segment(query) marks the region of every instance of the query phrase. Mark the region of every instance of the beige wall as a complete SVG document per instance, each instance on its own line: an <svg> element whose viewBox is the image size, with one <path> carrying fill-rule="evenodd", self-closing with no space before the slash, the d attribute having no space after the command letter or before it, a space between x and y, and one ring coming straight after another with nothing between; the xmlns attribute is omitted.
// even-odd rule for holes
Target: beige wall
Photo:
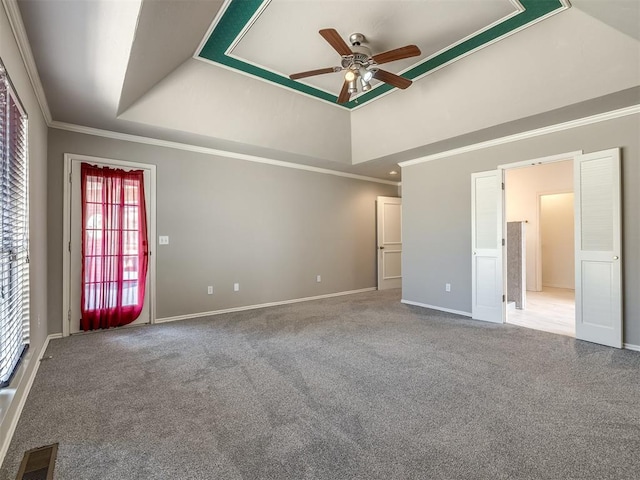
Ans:
<svg viewBox="0 0 640 480"><path fill-rule="evenodd" d="M575 256L574 233L574 193L561 193L563 194L541 195L540 200L540 231L542 274L542 286L569 289L575 289Z"/></svg>
<svg viewBox="0 0 640 480"><path fill-rule="evenodd" d="M157 168L157 234L170 236L170 245L157 246L157 319L373 287L376 283L375 202L377 195L395 196L398 190L395 186L275 166L51 129L49 136L49 286L50 332L62 332L62 276L63 154L70 153L155 164ZM214 285L214 295L207 295L207 285ZM240 283L240 292L233 293L234 282ZM316 275L322 275L322 283L316 283Z"/></svg>
<svg viewBox="0 0 640 480"><path fill-rule="evenodd" d="M569 192L573 191L573 161L561 161L546 164L514 169L506 169L505 174L505 213L507 221L526 221L525 231L526 239L526 288L530 291L536 291L541 289L541 259L540 255L539 198L541 194L550 193Z"/></svg>
<svg viewBox="0 0 640 480"><path fill-rule="evenodd" d="M637 293L640 289L640 167L640 114L620 118L436 160L403 168L403 298L407 300L465 312L471 312L471 173L495 169L498 165L534 159L583 149L587 153L621 146L622 161L623 245L623 282L624 342L640 346L640 298ZM447 281L452 287L450 294L445 291L444 286Z"/></svg>
<svg viewBox="0 0 640 480"><path fill-rule="evenodd" d="M29 166L29 198L30 206L29 217L30 241L30 348L20 368L12 381L11 389L7 389L0 397L0 450L0 462L2 458L2 449L6 446L4 442L8 437L9 424L16 417L18 400L25 392L26 380L37 366L37 357L46 339L48 318L47 309L47 152L47 127L42 114L10 26L4 7L0 3L0 57L25 108L28 116Z"/></svg>

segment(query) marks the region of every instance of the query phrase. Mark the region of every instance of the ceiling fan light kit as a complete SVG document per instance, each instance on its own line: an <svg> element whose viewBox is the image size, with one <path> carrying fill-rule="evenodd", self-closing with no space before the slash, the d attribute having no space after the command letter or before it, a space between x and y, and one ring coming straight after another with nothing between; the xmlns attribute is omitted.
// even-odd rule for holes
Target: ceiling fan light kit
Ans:
<svg viewBox="0 0 640 480"><path fill-rule="evenodd" d="M416 45L410 45L385 52L380 54L372 55L371 50L363 43L366 39L362 33L354 33L349 36L351 47L343 40L335 29L323 29L318 32L342 57L340 66L332 67L297 73L290 75L290 79L295 80L307 77L346 70L342 89L337 99L337 103L347 103L352 95L358 92L358 79L363 92L367 92L372 88L370 81L374 78L397 88L404 89L412 84L411 80L378 68L378 65L410 57L418 56L422 53Z"/></svg>

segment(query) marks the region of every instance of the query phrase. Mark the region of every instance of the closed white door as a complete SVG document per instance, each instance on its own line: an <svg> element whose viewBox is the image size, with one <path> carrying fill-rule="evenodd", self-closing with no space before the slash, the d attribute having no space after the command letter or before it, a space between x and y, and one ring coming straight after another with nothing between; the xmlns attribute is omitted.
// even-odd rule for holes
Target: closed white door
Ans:
<svg viewBox="0 0 640 480"><path fill-rule="evenodd" d="M402 198L378 196L377 199L377 233L378 255L378 290L386 289L401 288L401 273L402 237L402 231L401 227L402 219Z"/></svg>
<svg viewBox="0 0 640 480"><path fill-rule="evenodd" d="M614 347L621 348L623 340L621 256L620 177L620 155L619 148L577 156L574 165L575 203L575 245L576 259L575 263L576 311L576 338Z"/></svg>
<svg viewBox="0 0 640 480"><path fill-rule="evenodd" d="M472 315L474 319L498 323L503 323L503 307L502 236L502 179L498 171L491 171L472 174Z"/></svg>
<svg viewBox="0 0 640 480"><path fill-rule="evenodd" d="M71 240L69 245L70 257L69 314L68 312L69 330L71 334L80 332L82 279L82 226L81 169L82 160L71 160L71 174L70 235ZM150 323L149 281L152 275L148 274L146 280L147 284L145 289L144 306L140 316L132 324L139 324ZM151 225L150 176L145 169L144 176L145 202L147 206L146 212L147 216L147 225ZM115 168L122 168L126 170L132 170L132 168L127 168L120 165L113 165L94 161L90 161L91 165L105 166ZM100 219L89 218L87 222L100 222ZM135 275L135 271L130 274Z"/></svg>

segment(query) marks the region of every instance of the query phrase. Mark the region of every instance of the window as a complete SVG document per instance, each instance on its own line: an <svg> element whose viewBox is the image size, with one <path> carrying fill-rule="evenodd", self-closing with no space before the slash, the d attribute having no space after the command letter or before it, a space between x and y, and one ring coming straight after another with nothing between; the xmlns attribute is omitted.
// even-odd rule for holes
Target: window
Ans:
<svg viewBox="0 0 640 480"><path fill-rule="evenodd" d="M28 230L28 176L27 153L27 119L23 108L13 88L2 63L0 62L0 253L0 388L8 385L12 375L29 343L29 283Z"/></svg>

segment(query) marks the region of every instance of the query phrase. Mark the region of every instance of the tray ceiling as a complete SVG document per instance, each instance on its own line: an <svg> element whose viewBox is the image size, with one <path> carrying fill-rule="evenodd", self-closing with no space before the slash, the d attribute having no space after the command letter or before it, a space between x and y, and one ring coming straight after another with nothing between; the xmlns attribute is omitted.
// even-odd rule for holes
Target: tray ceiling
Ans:
<svg viewBox="0 0 640 480"><path fill-rule="evenodd" d="M422 56L389 63L384 68L412 80L416 80L450 63L566 8L566 3L561 0L486 0L480 2L466 2L464 9L456 2L429 0L395 1L390 15L389 2L354 0L325 2L314 0L301 1L283 0L228 0L215 19L194 57L215 64L335 104L344 76L338 72L294 81L287 78L291 73L340 65L340 56L317 34L321 28L335 28L347 42L350 34L357 32L364 34L374 54L409 44L416 44L422 51ZM352 97L351 101L340 106L350 110L398 89L374 80L372 90Z"/></svg>
<svg viewBox="0 0 640 480"><path fill-rule="evenodd" d="M234 0L2 0L14 26L24 23L25 31L18 34L27 53L32 50L34 67L29 71L50 126L123 138L129 135L262 158L387 179L397 162L631 105L637 105L639 82L638 2L634 0L606 0L606 6L595 6L593 0L572 0L570 9L566 0L525 0L520 5L502 0ZM202 50L233 6L257 13L254 23L244 18L235 31L223 32L227 43L220 51L229 59L285 76L291 73L337 64L339 56L317 32L322 28L334 28L346 38L355 31L366 34L374 54L412 43L419 45L425 56L386 64L384 69L423 77L405 92L375 90L376 102L357 100L362 108L336 106L334 102L342 77L333 73L285 85L193 54ZM464 57L455 51L475 41L480 46ZM324 92L326 100L302 91L302 87ZM444 65L458 59L444 68L432 67L435 60ZM625 102L616 101L622 91ZM450 46L470 35L455 48Z"/></svg>

